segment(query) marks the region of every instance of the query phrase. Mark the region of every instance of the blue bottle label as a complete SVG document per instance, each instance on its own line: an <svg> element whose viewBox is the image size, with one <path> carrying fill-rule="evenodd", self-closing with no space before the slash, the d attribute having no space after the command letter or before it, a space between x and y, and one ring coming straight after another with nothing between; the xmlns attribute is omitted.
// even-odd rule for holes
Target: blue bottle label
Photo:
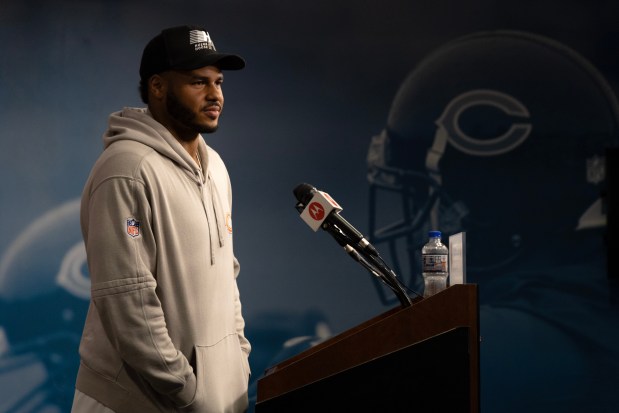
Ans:
<svg viewBox="0 0 619 413"><path fill-rule="evenodd" d="M423 272L430 273L440 273L448 271L448 255L423 255Z"/></svg>

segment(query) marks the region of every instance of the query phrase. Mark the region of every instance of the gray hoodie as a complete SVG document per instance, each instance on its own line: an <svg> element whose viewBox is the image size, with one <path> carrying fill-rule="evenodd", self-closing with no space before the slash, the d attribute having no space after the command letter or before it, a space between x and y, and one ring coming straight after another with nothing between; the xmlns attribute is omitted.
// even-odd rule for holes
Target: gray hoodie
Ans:
<svg viewBox="0 0 619 413"><path fill-rule="evenodd" d="M244 323L236 280L240 267L233 253L231 213L231 189L228 173L220 156L199 137L199 151L204 174L175 138L144 109L127 108L109 116L109 128L103 136L105 149L93 168L82 194L81 226L87 253L91 284L91 301L79 349L81 361L75 387L119 413L181 412L220 413L246 411L250 345L244 334Z"/></svg>

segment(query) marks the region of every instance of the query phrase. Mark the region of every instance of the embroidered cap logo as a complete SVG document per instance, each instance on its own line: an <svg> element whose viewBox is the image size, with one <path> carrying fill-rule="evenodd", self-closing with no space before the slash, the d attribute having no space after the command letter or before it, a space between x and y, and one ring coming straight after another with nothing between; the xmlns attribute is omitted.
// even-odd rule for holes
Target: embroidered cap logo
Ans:
<svg viewBox="0 0 619 413"><path fill-rule="evenodd" d="M209 33L201 30L190 30L190 44L193 44L196 51L198 50L207 49L214 51L216 51L215 46L213 42L210 37Z"/></svg>

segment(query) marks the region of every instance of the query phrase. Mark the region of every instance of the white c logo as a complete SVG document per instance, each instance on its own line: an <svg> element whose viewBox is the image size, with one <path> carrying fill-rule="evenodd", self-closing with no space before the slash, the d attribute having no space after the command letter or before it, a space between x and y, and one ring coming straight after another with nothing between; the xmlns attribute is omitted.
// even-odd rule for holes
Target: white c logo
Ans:
<svg viewBox="0 0 619 413"><path fill-rule="evenodd" d="M435 123L446 132L447 138L452 145L464 153L477 156L493 156L509 152L527 139L533 127L528 123L513 123L508 131L503 134L492 139L481 140L468 136L459 126L459 117L466 110L474 106L493 106L512 116L527 118L531 115L524 105L512 96L497 91L480 89L469 91L458 96L449 103L440 117Z"/></svg>

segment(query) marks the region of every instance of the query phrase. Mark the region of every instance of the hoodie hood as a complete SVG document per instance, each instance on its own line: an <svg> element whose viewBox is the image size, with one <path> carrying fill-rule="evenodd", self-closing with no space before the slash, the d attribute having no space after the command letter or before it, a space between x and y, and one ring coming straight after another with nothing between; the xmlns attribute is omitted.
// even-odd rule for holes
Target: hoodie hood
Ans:
<svg viewBox="0 0 619 413"><path fill-rule="evenodd" d="M194 176L199 169L188 153L172 134L161 124L154 119L147 108L125 108L120 111L112 113L108 120L108 127L103 136L104 148L107 148L115 142L123 140L129 140L139 142L151 148L174 162ZM205 171L208 165L208 153L204 139L200 135L198 149L203 165Z"/></svg>

